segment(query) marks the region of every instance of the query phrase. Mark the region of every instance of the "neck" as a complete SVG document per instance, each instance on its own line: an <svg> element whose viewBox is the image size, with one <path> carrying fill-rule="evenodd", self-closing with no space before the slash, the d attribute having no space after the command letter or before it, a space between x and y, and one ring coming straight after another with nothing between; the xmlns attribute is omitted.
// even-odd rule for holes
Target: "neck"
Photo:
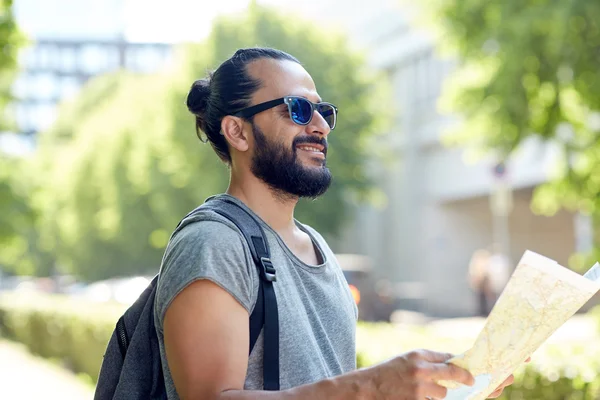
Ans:
<svg viewBox="0 0 600 400"><path fill-rule="evenodd" d="M254 212L259 216L272 228L278 232L283 232L295 228L294 217L294 210L298 201L297 197L283 195L275 191L265 183L251 174L247 174L242 179L232 172L230 179L230 183L226 193L239 199Z"/></svg>

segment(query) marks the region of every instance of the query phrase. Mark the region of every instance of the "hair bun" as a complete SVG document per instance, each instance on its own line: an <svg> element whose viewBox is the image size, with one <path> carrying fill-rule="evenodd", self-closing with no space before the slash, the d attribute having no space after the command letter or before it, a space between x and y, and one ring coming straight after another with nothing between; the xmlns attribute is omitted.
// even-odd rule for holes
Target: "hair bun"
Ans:
<svg viewBox="0 0 600 400"><path fill-rule="evenodd" d="M209 79L201 79L195 81L192 85L187 97L186 104L190 112L203 119L207 109L209 97L211 92L210 87L210 83Z"/></svg>

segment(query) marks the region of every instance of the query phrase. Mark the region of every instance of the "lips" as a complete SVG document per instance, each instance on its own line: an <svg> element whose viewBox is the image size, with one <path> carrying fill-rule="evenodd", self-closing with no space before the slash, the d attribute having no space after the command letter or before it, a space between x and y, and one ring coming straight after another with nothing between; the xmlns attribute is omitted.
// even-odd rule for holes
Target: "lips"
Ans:
<svg viewBox="0 0 600 400"><path fill-rule="evenodd" d="M304 151L317 153L321 153L325 155L327 154L327 142L323 140L324 141L319 141L313 140L307 141L307 140L296 144L296 148Z"/></svg>
<svg viewBox="0 0 600 400"><path fill-rule="evenodd" d="M307 151L318 152L322 153L324 149L324 147L319 145L311 145L305 144L307 145L300 145L296 147L299 148L299 149Z"/></svg>

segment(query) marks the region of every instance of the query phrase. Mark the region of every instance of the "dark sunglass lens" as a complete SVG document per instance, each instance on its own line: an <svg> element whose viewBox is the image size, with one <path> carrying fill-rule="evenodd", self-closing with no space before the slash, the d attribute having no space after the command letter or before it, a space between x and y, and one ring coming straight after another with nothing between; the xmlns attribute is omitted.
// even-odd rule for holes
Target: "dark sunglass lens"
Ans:
<svg viewBox="0 0 600 400"><path fill-rule="evenodd" d="M328 124L331 129L335 128L336 119L336 115L334 107L330 105L326 104L320 104L318 107L318 111Z"/></svg>
<svg viewBox="0 0 600 400"><path fill-rule="evenodd" d="M291 116L292 120L296 123L302 125L306 125L311 120L312 114L312 109L311 105L307 100L300 98L293 98L290 104Z"/></svg>

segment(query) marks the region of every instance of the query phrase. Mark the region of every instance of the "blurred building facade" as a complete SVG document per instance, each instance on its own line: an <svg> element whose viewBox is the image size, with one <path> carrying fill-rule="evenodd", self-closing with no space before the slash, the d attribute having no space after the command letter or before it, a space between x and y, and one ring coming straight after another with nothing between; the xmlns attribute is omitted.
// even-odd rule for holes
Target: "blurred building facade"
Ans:
<svg viewBox="0 0 600 400"><path fill-rule="evenodd" d="M21 0L15 3L15 14L19 24L29 37L30 45L22 52L20 62L20 74L12 88L16 101L12 104L17 130L27 138L34 141L35 134L49 127L56 117L57 107L61 102L74 96L89 79L98 75L124 69L142 73L154 71L170 61L172 53L171 45L164 43L134 43L126 41L124 36L125 24L123 17L125 4L124 0L112 0L100 2L92 0L56 0L52 4L29 0Z"/></svg>
<svg viewBox="0 0 600 400"><path fill-rule="evenodd" d="M530 206L534 186L547 181L558 149L533 141L527 142L507 163L504 174L493 158L472 164L465 162L464 149L445 147L441 141L442 134L457 121L455 117L439 114L437 106L443 83L456 65L456 61L437 57L432 37L410 25L411 13L394 2L381 0L370 3L369 11L357 14L347 27L356 44L368 49L371 63L387 73L392 83L394 99L396 103L395 128L388 137L394 153L394 161L391 167L376 166L373 171L387 198L386 205L380 208L364 207L357 209L355 225L346 231L338 245L343 252L358 252L370 257L380 277L390 280L403 308L439 316L459 316L474 315L477 311L477 299L469 285L467 276L470 258L477 249L489 247L496 243L506 252L512 265L516 264L526 249L538 252L566 266L571 253L591 248L590 222L584 217L563 211L552 217L538 216L531 211ZM342 2L335 0L331 7L343 7Z"/></svg>

